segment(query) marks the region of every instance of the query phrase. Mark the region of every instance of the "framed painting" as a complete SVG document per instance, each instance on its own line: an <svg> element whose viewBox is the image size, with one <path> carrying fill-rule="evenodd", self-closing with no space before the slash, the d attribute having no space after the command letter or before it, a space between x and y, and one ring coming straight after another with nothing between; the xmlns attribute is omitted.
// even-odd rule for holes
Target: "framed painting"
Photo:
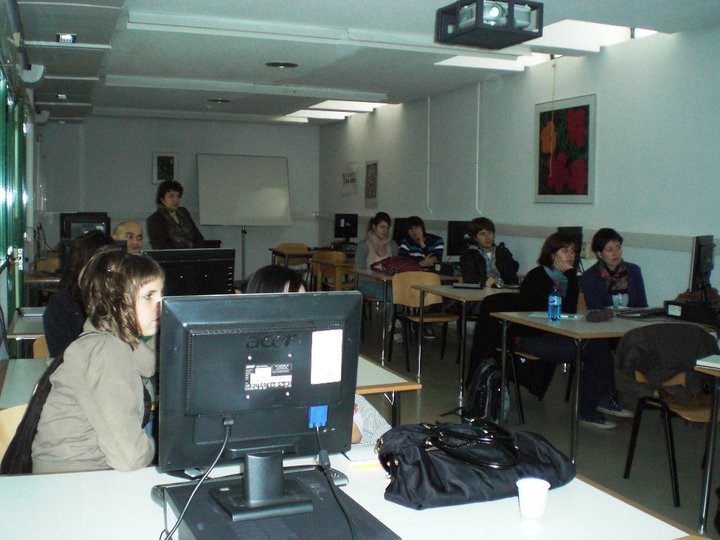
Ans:
<svg viewBox="0 0 720 540"><path fill-rule="evenodd" d="M535 203L594 203L595 132L596 95L590 95L539 104L535 106L536 170Z"/></svg>

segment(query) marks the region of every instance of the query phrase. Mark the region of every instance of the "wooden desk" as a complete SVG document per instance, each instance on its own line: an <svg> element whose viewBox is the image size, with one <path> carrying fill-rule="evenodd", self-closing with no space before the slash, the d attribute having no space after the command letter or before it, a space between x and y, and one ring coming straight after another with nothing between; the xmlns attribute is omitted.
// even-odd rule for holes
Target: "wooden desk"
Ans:
<svg viewBox="0 0 720 540"><path fill-rule="evenodd" d="M502 359L507 358L507 331L508 323L517 324L564 336L573 339L576 347L575 386L573 408L571 418L571 443L570 458L575 462L577 450L579 400L582 372L582 340L594 339L619 338L632 329L651 324L657 324L657 320L642 319L640 320L616 317L601 323L594 323L586 321L584 313L569 316L558 321L549 321L545 312L497 312L490 315L502 320ZM503 402L506 382L506 362L502 361L501 394L501 403Z"/></svg>
<svg viewBox="0 0 720 540"><path fill-rule="evenodd" d="M315 291L322 291L323 275L328 276L333 278L333 290L345 290L348 288L343 286L348 284L344 281L345 275L353 274L354 268L354 263L349 261L339 263L311 260L312 272L315 278Z"/></svg>
<svg viewBox="0 0 720 540"><path fill-rule="evenodd" d="M391 394L392 412L391 426L395 426L400 425L400 398L401 392L421 389L422 385L415 381L409 379L362 356L359 356L358 367L356 393L361 395L380 394Z"/></svg>
<svg viewBox="0 0 720 540"><path fill-rule="evenodd" d="M290 251L279 250L275 248L269 248L271 254L271 260L272 264L279 264L277 259L282 258L284 265L288 266L288 259L294 258L305 259L305 263L308 265L314 254L314 250L306 250L298 251L294 250Z"/></svg>
<svg viewBox="0 0 720 540"><path fill-rule="evenodd" d="M38 272L23 275L24 295L24 302L30 305L39 305L39 299L31 296L34 290L46 289L53 292L59 289L60 275L43 272Z"/></svg>
<svg viewBox="0 0 720 540"><path fill-rule="evenodd" d="M465 355L466 341L467 305L470 302L480 302L488 296L499 293L508 292L518 292L518 289L478 288L479 289L465 288L457 288L450 285L416 285L412 287L421 292L420 305L420 313L421 319L423 314L425 295L429 293L453 300L461 304L461 334L459 346L460 350L460 385L458 399L458 404L461 409L463 405L464 384L466 353ZM418 358L417 379L419 382L421 373L420 368L422 340L419 340L418 351Z"/></svg>
<svg viewBox="0 0 720 540"><path fill-rule="evenodd" d="M695 371L709 375L714 378L710 419L708 427L705 460L701 496L701 505L699 517L698 532L704 534L707 523L707 519L709 510L710 496L716 441L718 414L718 407L720 404L720 370L704 367L695 367Z"/></svg>
<svg viewBox="0 0 720 540"><path fill-rule="evenodd" d="M689 532L680 526L646 512L579 478L548 493L546 515L541 523L527 523L520 519L516 497L496 501L417 511L386 501L383 494L388 481L381 467L354 467L343 455L331 455L331 465L349 476L349 484L341 489L402 538L417 540L436 540L449 537L478 537L480 524L483 537L546 540L582 540L633 539L672 540L686 536ZM132 472L104 471L59 474L0 476L0 492L3 498L3 537L15 540L35 540L39 538L71 538L75 540L119 540L157 538L164 525L163 508L150 498L153 485L179 482L177 478L157 472L153 467ZM236 473L239 468L228 466L214 472L213 477ZM170 513L170 525L175 521Z"/></svg>

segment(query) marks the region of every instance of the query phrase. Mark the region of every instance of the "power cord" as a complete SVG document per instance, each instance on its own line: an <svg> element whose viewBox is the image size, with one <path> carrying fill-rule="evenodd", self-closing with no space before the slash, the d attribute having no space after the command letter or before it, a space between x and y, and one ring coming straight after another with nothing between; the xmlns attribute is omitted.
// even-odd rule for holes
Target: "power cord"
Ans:
<svg viewBox="0 0 720 540"><path fill-rule="evenodd" d="M328 484L331 492L347 523L349 528L352 540L355 540L355 527L347 512L347 510L338 495L338 488L334 483L330 475L331 464L328 451L324 448L321 440L319 427L316 425L316 433L318 441L319 452L318 453L318 464L323 473Z"/></svg>
<svg viewBox="0 0 720 540"><path fill-rule="evenodd" d="M217 464L224 453L226 447L229 440L234 422L232 418L225 418L223 421L225 432L224 440L220 449L214 460L209 468L197 482L177 520L172 529L168 532L166 504L162 504L165 510L164 522L164 529L160 532L159 540L171 539L173 534L177 531L195 495L200 487L206 480ZM163 496L165 496L166 491L163 489Z"/></svg>

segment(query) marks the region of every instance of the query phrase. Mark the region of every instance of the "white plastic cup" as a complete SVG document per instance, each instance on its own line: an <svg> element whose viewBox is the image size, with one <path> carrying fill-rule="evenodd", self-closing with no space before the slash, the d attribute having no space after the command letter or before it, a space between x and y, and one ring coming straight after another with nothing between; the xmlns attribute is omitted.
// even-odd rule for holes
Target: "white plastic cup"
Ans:
<svg viewBox="0 0 720 540"><path fill-rule="evenodd" d="M520 479L516 483L518 490L520 512L522 519L535 520L540 520L544 515L546 506L547 496L550 485L548 481L538 478L529 477Z"/></svg>

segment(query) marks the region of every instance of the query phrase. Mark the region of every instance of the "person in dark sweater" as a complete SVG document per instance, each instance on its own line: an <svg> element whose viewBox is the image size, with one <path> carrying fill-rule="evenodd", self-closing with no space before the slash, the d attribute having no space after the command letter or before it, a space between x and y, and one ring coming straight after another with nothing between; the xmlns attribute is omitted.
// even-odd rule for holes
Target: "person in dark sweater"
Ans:
<svg viewBox="0 0 720 540"><path fill-rule="evenodd" d="M509 249L503 243L495 245L495 225L491 220L485 217L473 219L470 223L468 230L471 245L462 252L460 259L460 267L464 283L477 283L482 284L486 287L516 284L518 283L517 271L519 266Z"/></svg>
<svg viewBox="0 0 720 540"><path fill-rule="evenodd" d="M442 261L444 249L444 243L441 237L426 232L424 222L419 216L412 216L407 219L407 234L402 240L399 248L398 255L411 258L423 268L430 267Z"/></svg>
<svg viewBox="0 0 720 540"><path fill-rule="evenodd" d="M51 296L43 316L43 326L50 356L55 357L59 354L81 334L86 315L82 302L78 278L82 269L100 247L114 243L103 231L95 230L83 234L72 242L65 256L61 276L59 290Z"/></svg>
<svg viewBox="0 0 720 540"><path fill-rule="evenodd" d="M545 240L538 259L539 266L531 270L522 282L518 303L518 311L546 311L549 294L554 286L558 286L563 297L562 313L577 313L579 282L574 264L576 248L575 241L572 237L562 233L554 233ZM583 350L583 371L579 416L582 423L595 427L607 429L616 427L616 423L607 418L606 413L624 417L633 415L616 404L612 357L607 340L587 340ZM554 363L575 363L575 341L567 337L525 327L517 327L516 331L517 349Z"/></svg>
<svg viewBox="0 0 720 540"><path fill-rule="evenodd" d="M639 266L625 261L622 256L622 246L623 238L618 232L610 228L602 228L597 231L593 237L591 247L598 259L597 263L582 274L580 282L585 298L586 304L589 309L600 309L606 307L629 307L634 308L647 307L647 299L642 274Z"/></svg>
<svg viewBox="0 0 720 540"><path fill-rule="evenodd" d="M147 226L151 245L153 249L203 248L205 244L204 237L197 227L188 210L179 204L183 193L183 187L179 182L172 180L166 180L159 185L156 198L158 210L147 218Z"/></svg>

